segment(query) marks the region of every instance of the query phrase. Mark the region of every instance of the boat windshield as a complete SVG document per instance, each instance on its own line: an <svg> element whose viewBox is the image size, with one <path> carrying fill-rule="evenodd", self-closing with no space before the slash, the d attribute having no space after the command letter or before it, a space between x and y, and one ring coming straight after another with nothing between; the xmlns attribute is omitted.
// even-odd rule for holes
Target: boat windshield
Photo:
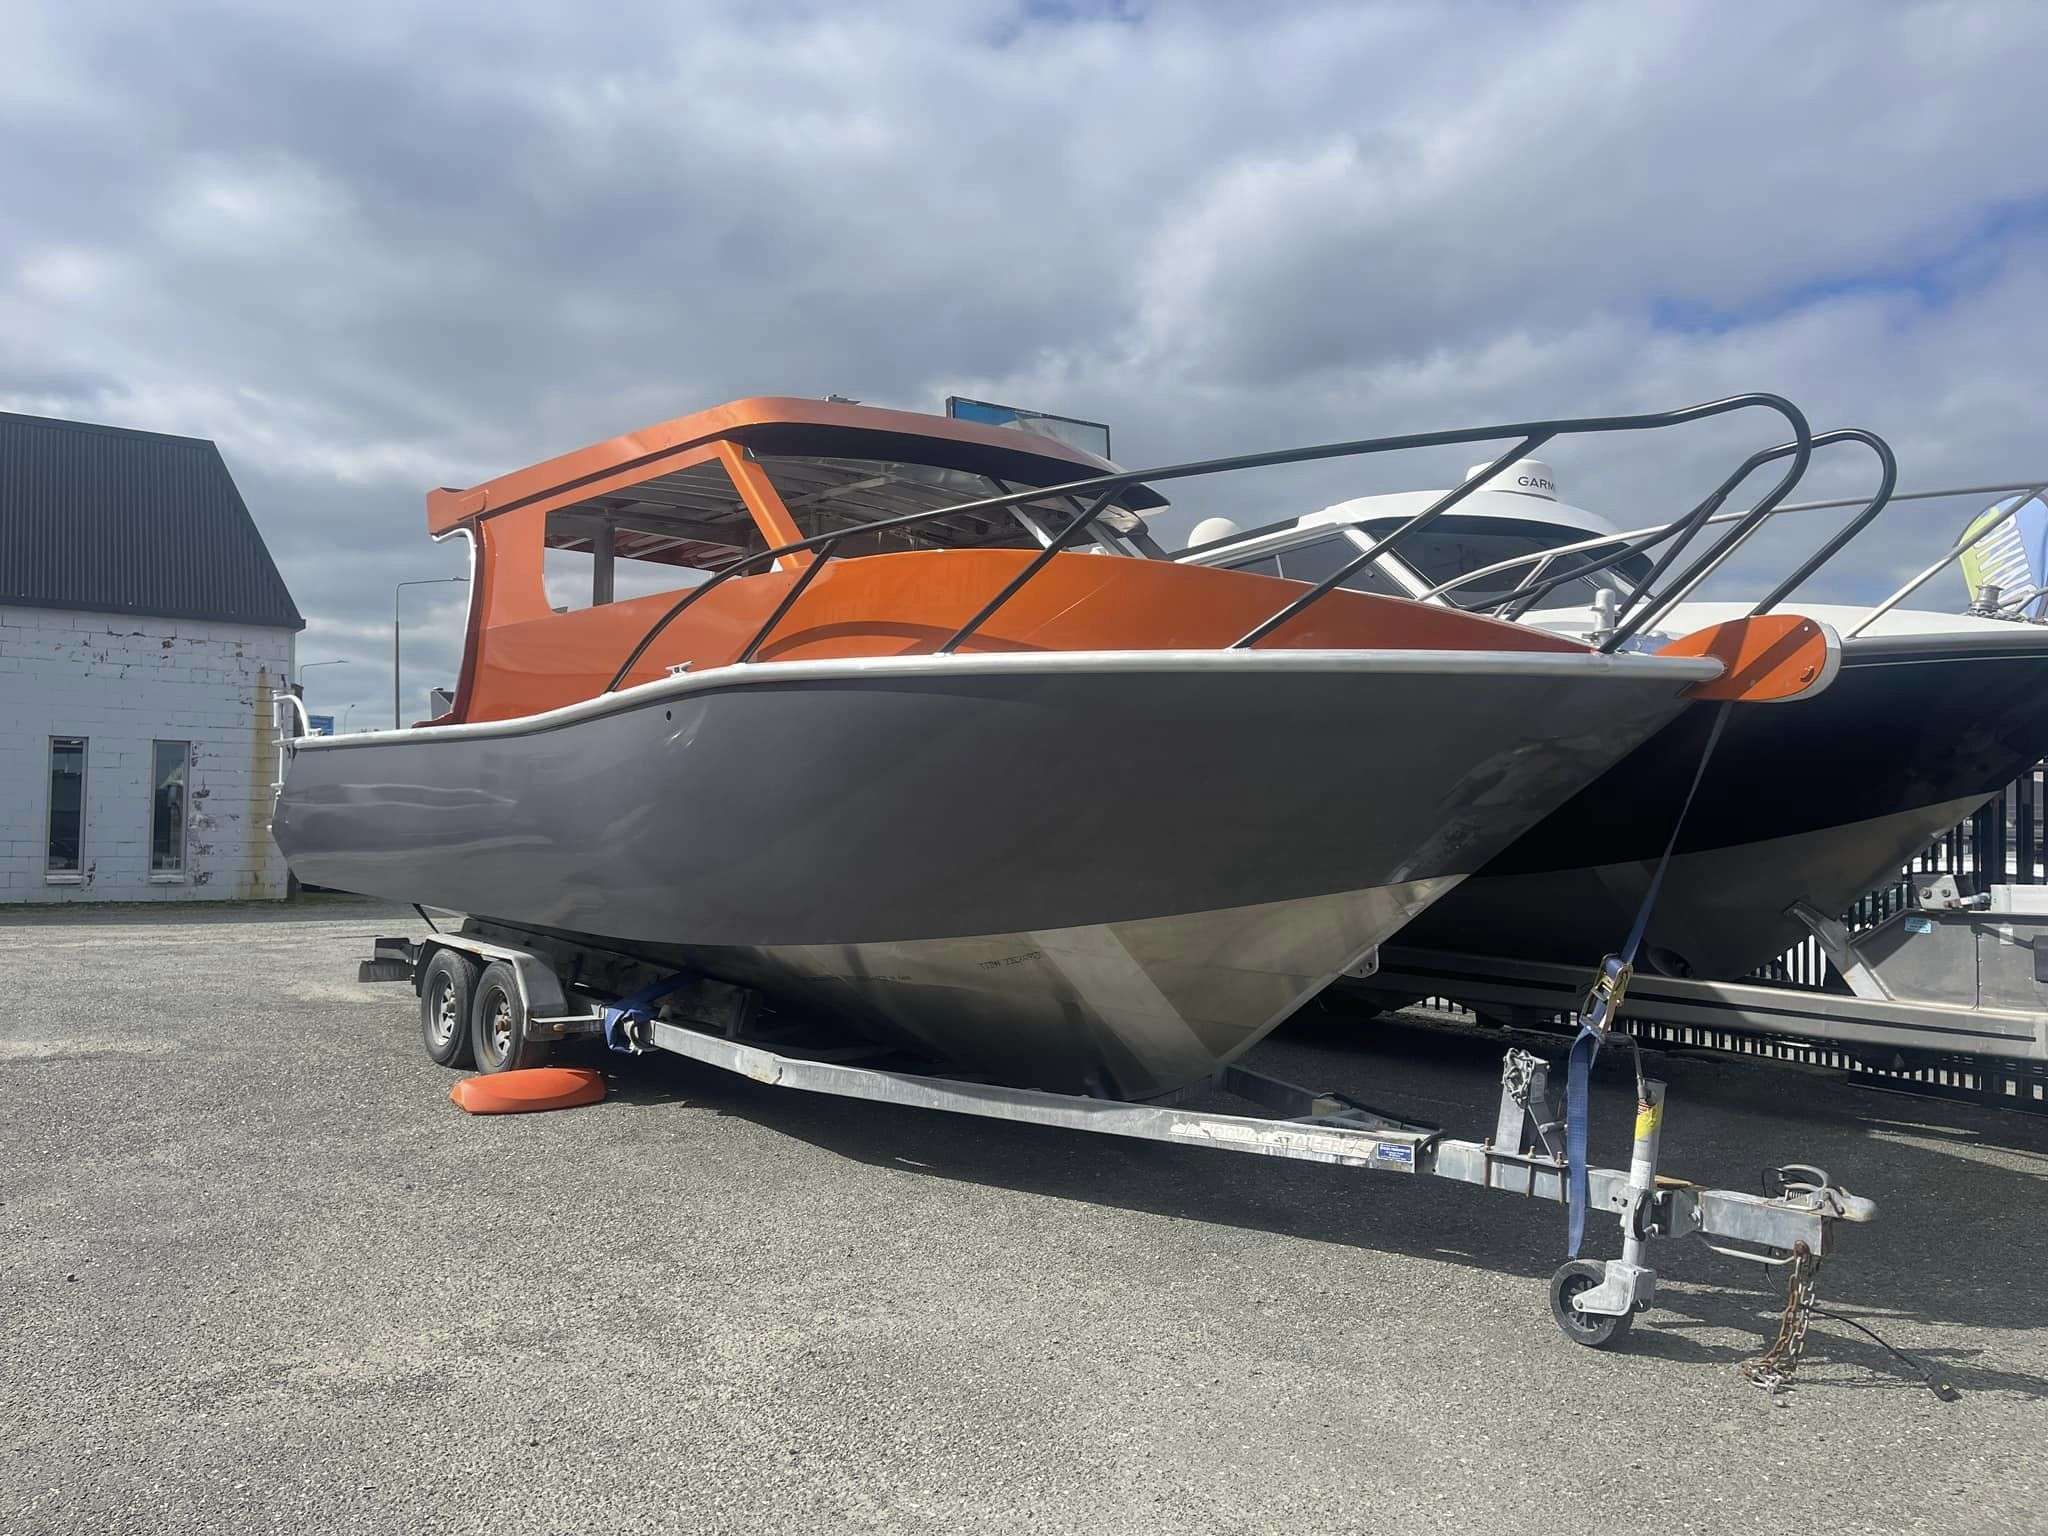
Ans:
<svg viewBox="0 0 2048 1536"><path fill-rule="evenodd" d="M1403 540L1392 557L1412 567L1431 588L1453 580L1460 575L1519 557L1583 542L1589 536L1584 530L1512 519L1480 517L1446 517ZM1455 588L1445 596L1466 607L1483 598L1502 596L1534 580L1550 578L1571 567L1597 563L1619 546L1610 544L1559 557L1563 564L1530 562ZM1622 590L1648 573L1652 561L1646 556L1634 556L1611 569L1560 583L1532 605L1539 609L1591 606L1596 592L1604 588ZM1371 536L1379 539L1402 525L1399 519L1386 519L1361 526Z"/></svg>
<svg viewBox="0 0 2048 1536"><path fill-rule="evenodd" d="M1326 536L1247 560L1231 563L1227 568L1315 584L1341 571L1357 557L1361 548L1341 531L1330 531ZM1337 584L1347 589L1403 598L1410 594L1374 562L1345 575Z"/></svg>
<svg viewBox="0 0 2048 1536"><path fill-rule="evenodd" d="M913 462L766 454L756 457L803 535L808 538L908 514L1023 491L1029 487L989 475ZM984 547L1039 548L1066 529L1087 503L1064 495L979 513L969 512L843 540L833 551L838 557L917 550ZM1142 518L1114 505L1097 522L1107 526L1104 538L1076 544L1076 550L1128 555L1150 553ZM1089 471L1077 466L1071 478L1084 478Z"/></svg>

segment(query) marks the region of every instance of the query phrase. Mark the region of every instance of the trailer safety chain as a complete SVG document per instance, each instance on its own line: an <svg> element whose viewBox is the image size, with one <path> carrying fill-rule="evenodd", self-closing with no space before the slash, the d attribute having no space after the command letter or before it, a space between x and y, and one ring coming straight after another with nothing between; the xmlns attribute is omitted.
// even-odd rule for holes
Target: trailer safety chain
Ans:
<svg viewBox="0 0 2048 1536"><path fill-rule="evenodd" d="M1762 1354L1742 1363L1738 1369L1744 1377L1767 1392L1774 1404L1782 1404L1782 1391L1789 1385L1802 1359L1816 1300L1817 1278L1821 1261L1802 1240L1794 1246L1786 1301L1775 1340Z"/></svg>
<svg viewBox="0 0 2048 1536"><path fill-rule="evenodd" d="M1783 1406L1783 1390L1790 1385L1803 1356L1812 1319L1817 1315L1857 1330L1913 1372L1939 1401L1954 1403L1962 1396L1954 1385L1922 1361L1890 1344L1866 1324L1817 1306L1817 1278L1822 1263L1803 1242L1795 1245L1787 1298L1776 1339L1764 1353L1740 1364L1739 1372L1768 1393L1774 1405Z"/></svg>

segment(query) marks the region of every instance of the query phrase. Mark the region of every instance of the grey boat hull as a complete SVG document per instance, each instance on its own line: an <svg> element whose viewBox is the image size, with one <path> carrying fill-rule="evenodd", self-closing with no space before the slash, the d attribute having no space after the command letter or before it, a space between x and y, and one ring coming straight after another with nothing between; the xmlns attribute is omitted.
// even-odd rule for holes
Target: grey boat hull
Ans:
<svg viewBox="0 0 2048 1536"><path fill-rule="evenodd" d="M1285 652L1032 654L755 665L672 679L524 720L318 740L295 751L276 816L276 837L301 880L599 941L820 1005L851 1026L1017 1085L1149 1098L1194 1082L1245 1048L1682 708L1679 691L1715 664L1566 653Z"/></svg>

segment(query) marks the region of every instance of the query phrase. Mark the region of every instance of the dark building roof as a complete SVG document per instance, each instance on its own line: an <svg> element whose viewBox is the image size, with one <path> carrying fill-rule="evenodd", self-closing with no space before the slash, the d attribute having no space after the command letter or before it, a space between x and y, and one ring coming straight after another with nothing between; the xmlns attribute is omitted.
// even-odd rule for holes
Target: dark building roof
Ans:
<svg viewBox="0 0 2048 1536"><path fill-rule="evenodd" d="M205 440L0 412L0 604L147 615L302 629L305 625L214 443Z"/></svg>

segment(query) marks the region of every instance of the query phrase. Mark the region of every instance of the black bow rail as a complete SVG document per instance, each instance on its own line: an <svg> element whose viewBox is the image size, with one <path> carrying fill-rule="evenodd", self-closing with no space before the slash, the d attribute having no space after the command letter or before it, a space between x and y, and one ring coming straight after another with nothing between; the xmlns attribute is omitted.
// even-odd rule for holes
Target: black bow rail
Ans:
<svg viewBox="0 0 2048 1536"><path fill-rule="evenodd" d="M1805 416L1790 401L1769 392L1749 392L1668 412L1549 420L1373 438L1209 459L1095 476L902 515L807 537L736 560L682 596L649 627L603 690L615 692L656 639L693 604L726 581L803 551L817 552L735 660L748 663L789 612L842 540L916 525L942 517L999 510L1057 497L1093 498L1044 549L934 652L952 654L1061 552L1076 544L1121 491L1134 485L1291 464L1513 438L1517 442L1479 473L1444 495L1232 643L1231 649L1247 649L1317 602L1354 573L1427 526L1512 463L1558 437L1659 430L1752 409L1774 412L1788 424L1793 440L1786 450L1771 449L1763 460L1786 455L1792 460L1781 479L1740 525L1740 537L1726 538L1702 559L1719 563L1788 495L1807 467L1814 441ZM1676 579L1675 590L1682 590L1700 564L1696 562ZM1727 482L1738 485L1755 461ZM1620 642L1612 637L1599 648L1611 652Z"/></svg>
<svg viewBox="0 0 2048 1536"><path fill-rule="evenodd" d="M1503 618L1519 619L1548 592L1568 582L1605 571L1670 540L1674 541L1643 579L1632 584L1617 612L1625 618L1640 600L1647 606L1618 632L1618 644L1655 621L1690 594L1776 509L1757 507L1738 517L1734 528L1661 597L1646 597L1649 588L1697 533L1715 518L1740 482L1763 465L1797 452L1797 442L1758 452L1683 518L1613 547L1596 559L1570 564L1567 569L1470 604L1466 611L1499 610ZM1752 618L1770 612L1831 559L1878 516L1891 501L1897 478L1897 459L1886 440L1861 428L1840 428L1812 437L1813 449L1851 441L1869 447L1880 462L1879 486L1859 512L1749 611ZM1524 564L1540 567L1568 551L1541 551L1464 574L1438 586L1425 596L1446 595L1465 583Z"/></svg>

